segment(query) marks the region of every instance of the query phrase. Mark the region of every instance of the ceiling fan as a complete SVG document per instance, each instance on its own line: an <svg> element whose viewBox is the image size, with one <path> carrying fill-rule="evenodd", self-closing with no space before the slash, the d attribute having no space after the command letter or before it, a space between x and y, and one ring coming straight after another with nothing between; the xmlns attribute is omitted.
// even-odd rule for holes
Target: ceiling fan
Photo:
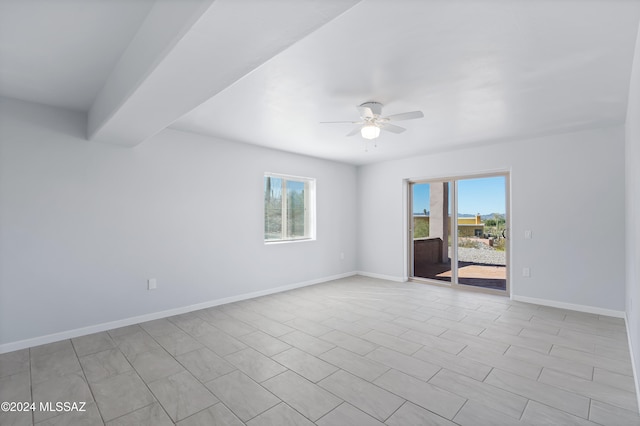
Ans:
<svg viewBox="0 0 640 426"><path fill-rule="evenodd" d="M381 129L383 130L398 134L404 132L405 128L391 124L389 122L414 119L425 117L422 111L415 111L396 114L384 117L382 115L382 104L377 102L366 102L357 107L361 117L361 121L345 121L321 122L321 124L346 123L359 125L345 136L352 136L360 132L362 137L370 140L379 137Z"/></svg>

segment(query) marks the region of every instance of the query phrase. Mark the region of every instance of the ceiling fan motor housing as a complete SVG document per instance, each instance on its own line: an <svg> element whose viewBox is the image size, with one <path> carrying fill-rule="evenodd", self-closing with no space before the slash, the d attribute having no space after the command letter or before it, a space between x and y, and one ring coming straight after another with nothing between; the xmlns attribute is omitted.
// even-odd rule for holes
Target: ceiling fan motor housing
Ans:
<svg viewBox="0 0 640 426"><path fill-rule="evenodd" d="M364 107L370 109L374 115L379 116L381 115L382 107L382 103L370 101L372 102L366 102L360 105L360 107Z"/></svg>

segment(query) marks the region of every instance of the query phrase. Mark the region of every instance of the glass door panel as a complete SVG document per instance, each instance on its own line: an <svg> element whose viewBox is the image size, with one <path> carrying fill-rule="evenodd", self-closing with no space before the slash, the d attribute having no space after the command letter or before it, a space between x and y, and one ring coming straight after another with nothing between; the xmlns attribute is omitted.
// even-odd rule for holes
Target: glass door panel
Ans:
<svg viewBox="0 0 640 426"><path fill-rule="evenodd" d="M411 184L412 200L412 242L413 276L423 278L451 282L452 278L450 247L452 242L450 221L451 209L451 183L447 181Z"/></svg>
<svg viewBox="0 0 640 426"><path fill-rule="evenodd" d="M507 290L507 231L508 227L507 206L507 194L508 174L492 176L431 181L409 182L410 208L410 255L409 276L413 278L435 280L453 285L471 286L503 291Z"/></svg>
<svg viewBox="0 0 640 426"><path fill-rule="evenodd" d="M501 290L506 290L506 262L507 258L506 229L506 176L493 176L484 178L462 179L457 181L457 198L458 204L457 224L458 284Z"/></svg>

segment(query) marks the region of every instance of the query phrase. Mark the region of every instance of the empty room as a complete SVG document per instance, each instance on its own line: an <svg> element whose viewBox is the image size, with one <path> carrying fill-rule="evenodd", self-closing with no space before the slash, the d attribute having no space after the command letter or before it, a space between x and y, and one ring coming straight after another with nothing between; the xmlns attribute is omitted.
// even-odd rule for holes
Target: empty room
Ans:
<svg viewBox="0 0 640 426"><path fill-rule="evenodd" d="M602 425L639 425L640 305L640 0L0 0L0 425L388 425Z"/></svg>

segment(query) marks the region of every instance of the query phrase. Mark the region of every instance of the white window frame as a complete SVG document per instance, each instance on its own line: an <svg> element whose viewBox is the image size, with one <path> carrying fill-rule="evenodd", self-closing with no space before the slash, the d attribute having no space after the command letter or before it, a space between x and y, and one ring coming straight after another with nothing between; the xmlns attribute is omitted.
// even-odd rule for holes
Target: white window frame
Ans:
<svg viewBox="0 0 640 426"><path fill-rule="evenodd" d="M282 209L281 238L277 239L266 239L264 233L264 225L263 228L263 238L265 244L274 244L309 241L315 241L316 237L316 179L307 177L298 176L269 172L265 172L263 178L263 189L264 187L264 180L268 177L282 179ZM287 223L288 218L287 211L287 205L286 186L288 181L304 182L305 186L304 197L304 222L305 236L301 237L288 237L285 235L288 228ZM263 219L264 221L266 206L263 199ZM263 191L263 197L264 199L264 189Z"/></svg>

